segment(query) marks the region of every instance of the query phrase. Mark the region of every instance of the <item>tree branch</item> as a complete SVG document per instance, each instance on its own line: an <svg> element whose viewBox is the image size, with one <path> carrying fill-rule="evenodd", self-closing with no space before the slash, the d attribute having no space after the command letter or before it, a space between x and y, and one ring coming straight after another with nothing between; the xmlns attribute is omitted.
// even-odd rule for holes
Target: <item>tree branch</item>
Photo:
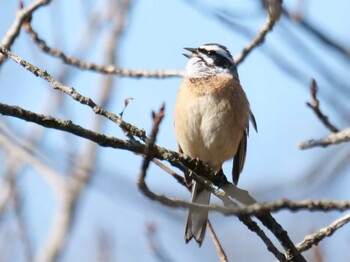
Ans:
<svg viewBox="0 0 350 262"><path fill-rule="evenodd" d="M347 128L336 133L332 133L325 137L325 138L314 140L316 139L313 139L299 143L298 147L301 149L309 149L315 147L327 147L331 145L334 145L350 141L350 128Z"/></svg>
<svg viewBox="0 0 350 262"><path fill-rule="evenodd" d="M297 245L298 251L303 252L309 249L314 245L316 245L326 237L328 237L332 235L336 230L340 228L346 224L350 222L350 213L349 213L344 216L338 219L333 222L328 226L319 230L316 232L310 235L305 237L303 241Z"/></svg>
<svg viewBox="0 0 350 262"><path fill-rule="evenodd" d="M13 107L6 105L0 103L0 113L7 115L11 115L49 127L69 132L88 139L97 143L102 146L107 146L121 149L125 149L138 154L143 154L145 151L145 146L137 141L133 140L126 141L111 137L88 130L74 124L70 121L65 121L48 116L38 115L18 107ZM268 240L261 230L257 231L256 226L251 226L250 218L244 215L243 206L241 210L236 204L232 206L233 202L223 193L213 188L205 178L199 176L193 171L191 171L195 180L203 184L214 194L225 202L229 201L231 207L225 207L213 205L204 207L214 211L221 212L226 215L238 215L241 221L245 223L250 229L255 231L265 242ZM272 231L285 249L295 253L292 243L287 234L277 222L273 219L271 215L259 210L253 212L264 213L256 217L262 221L264 225ZM194 162L180 154L153 145L152 152L152 156L161 160L165 159L175 166L185 172L189 172L188 167L184 164L191 166ZM192 204L185 201L170 199L164 196L157 195L150 191L145 183L141 181L137 182L145 191L148 197L170 207L178 207L187 208L191 205L202 207L202 205ZM66 217L56 218L60 220L67 221ZM64 209L71 210L66 205L62 205ZM236 190L230 189L229 195ZM268 247L269 251L274 250L274 248ZM249 211L245 214L250 214L253 211ZM226 184L223 188L229 188ZM210 177L206 172L204 175ZM231 185L232 189L235 186Z"/></svg>
<svg viewBox="0 0 350 262"><path fill-rule="evenodd" d="M42 51L50 55L61 59L65 63L77 67L81 69L88 70L103 74L120 75L118 76L126 77L143 78L141 77L154 78L182 77L184 74L184 72L180 70L164 70L152 71L143 69L139 70L122 69L112 64L106 65L100 65L93 63L81 60L77 58L70 56L66 55L62 50L48 46L46 42L42 39L39 36L34 30L29 22L27 22L24 27L26 31L31 37L32 39L38 46Z"/></svg>
<svg viewBox="0 0 350 262"><path fill-rule="evenodd" d="M77 92L74 88L66 86L61 83L54 78L47 72L38 68L26 61L17 56L5 48L0 46L0 52L14 61L19 64L30 72L39 77L49 82L52 87L61 91L70 96L75 100L81 103L90 107L95 113L105 117L117 124L121 128L123 129L126 134L133 135L139 138L144 141L146 139L146 135L144 131L139 129L138 128L127 123L115 114L106 111L106 110L99 106L90 98L83 96Z"/></svg>
<svg viewBox="0 0 350 262"><path fill-rule="evenodd" d="M208 219L207 227L212 239L216 250L217 250L218 256L221 262L228 262L228 260L225 252L212 226L210 221Z"/></svg>
<svg viewBox="0 0 350 262"><path fill-rule="evenodd" d="M325 126L332 132L337 132L340 130L337 128L332 124L331 124L328 118L325 114L323 114L319 107L320 103L318 99L317 98L317 92L318 90L316 81L313 78L310 86L310 90L312 99L312 103L308 102L306 103L309 108L311 108L316 115Z"/></svg>
<svg viewBox="0 0 350 262"><path fill-rule="evenodd" d="M124 140L109 136L89 130L75 124L69 120L64 120L45 115L40 115L16 106L11 106L0 103L0 114L11 116L15 117L47 127L71 133L96 143L100 146L126 150L138 154L144 155L145 145L135 140ZM253 204L243 206L225 207L214 205L204 206L213 211L221 212L226 215L262 215L268 212L276 212L285 209L293 211L305 210L316 211L342 211L350 209L350 201L310 200L305 200L297 202L281 199L276 201L263 203L257 203L255 200ZM184 172L192 172L194 179L201 183L205 183L208 189L219 198L225 199L229 196L236 200L236 195L233 190L229 188L230 183L222 187L223 193L208 184L209 180L212 183L216 181L207 174L203 177L198 175L187 166L193 167L190 159L179 153L154 145L152 149L152 156L160 160L167 160L171 164ZM180 201L171 206L189 208L188 202ZM237 192L245 191L236 187ZM179 180L178 174L175 178Z"/></svg>
<svg viewBox="0 0 350 262"><path fill-rule="evenodd" d="M244 48L241 54L234 58L234 60L237 65L244 61L244 60L252 50L262 43L263 43L267 34L272 31L273 28L275 24L278 20L281 14L282 10L282 1L280 0L270 0L268 5L267 8L267 17L266 24L260 29L260 33L258 35L248 46Z"/></svg>
<svg viewBox="0 0 350 262"><path fill-rule="evenodd" d="M292 14L285 9L283 9L283 14L288 18L292 20L293 20L300 25L310 33L316 37L322 42L335 50L344 56L345 58L350 59L350 50L347 49L336 42L324 33L322 32L313 25L312 25L307 21L300 15L296 14Z"/></svg>
<svg viewBox="0 0 350 262"><path fill-rule="evenodd" d="M20 32L21 27L28 17L30 17L33 13L35 11L39 8L50 3L52 1L50 0L37 0L30 5L26 8L22 8L18 10L17 14L15 19L3 38L0 43L0 46L7 49L11 49L11 47L15 40L18 36ZM6 56L4 56L0 54L0 66L6 60Z"/></svg>

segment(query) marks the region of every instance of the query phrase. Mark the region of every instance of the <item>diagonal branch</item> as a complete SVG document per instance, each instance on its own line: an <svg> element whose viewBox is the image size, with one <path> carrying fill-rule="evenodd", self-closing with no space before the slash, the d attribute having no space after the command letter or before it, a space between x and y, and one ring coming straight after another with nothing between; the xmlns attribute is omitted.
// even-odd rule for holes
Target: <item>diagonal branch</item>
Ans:
<svg viewBox="0 0 350 262"><path fill-rule="evenodd" d="M159 201L163 204L170 206L181 204L187 207L191 205L206 207L206 205L194 204L183 201L176 200L170 199L164 196L153 193L148 187L145 181L147 170L152 159L152 147L154 147L155 142L157 134L159 129L159 125L164 115L164 106L162 106L158 114L153 114L154 122L152 131L151 136L145 148L145 155L140 174L137 180L138 187L146 196L153 200ZM284 256L276 249L272 243L260 229L255 222L250 219L250 217L242 216L241 215L240 220L247 225L249 229L257 233L258 235L262 235L262 240L268 245L268 250L275 254L276 257L281 261L285 261ZM221 261L227 261L227 258L218 241L214 241L217 247ZM213 230L211 227L209 223L210 231L213 234ZM213 238L217 240L216 236ZM234 204L233 202L230 203Z"/></svg>
<svg viewBox="0 0 350 262"><path fill-rule="evenodd" d="M331 123L328 118L325 114L323 114L319 107L320 103L317 97L317 90L318 92L317 84L315 80L313 78L310 86L310 90L312 99L312 103L308 102L306 103L309 108L311 108L316 115L325 126L332 132L337 132L340 130L337 128Z"/></svg>
<svg viewBox="0 0 350 262"><path fill-rule="evenodd" d="M90 107L95 113L105 117L117 124L121 128L123 129L126 134L130 134L136 136L142 140L146 140L146 135L144 131L139 129L138 128L127 123L115 114L106 111L106 110L99 106L90 98L83 96L77 92L74 88L66 86L61 83L54 78L47 72L38 68L14 54L7 49L0 46L0 52L14 61L19 64L30 72L39 77L49 82L52 87L61 91L70 96L75 100L81 103Z"/></svg>
<svg viewBox="0 0 350 262"><path fill-rule="evenodd" d="M350 56L350 50L347 49L343 46L338 43L322 32L309 22L305 20L305 18L298 14L293 14L288 11L285 9L283 9L283 15L287 17L289 19L293 20L300 25L310 33L316 37L322 42L335 50L349 60Z"/></svg>
<svg viewBox="0 0 350 262"><path fill-rule="evenodd" d="M316 245L322 240L326 237L328 237L332 235L336 230L340 228L346 224L350 222L350 213L349 213L344 216L336 220L326 227L321 229L314 233L310 235L305 237L303 241L297 245L298 251L303 252L309 249L314 245Z"/></svg>
<svg viewBox="0 0 350 262"><path fill-rule="evenodd" d="M224 250L214 230L210 221L208 219L207 227L213 241L214 246L217 251L220 261L224 262L228 262L228 259Z"/></svg>
<svg viewBox="0 0 350 262"><path fill-rule="evenodd" d="M224 194L210 186L205 178L199 176L192 171L194 180L205 184L211 192L224 201L224 203L232 203L225 207L214 205L204 206L213 211L221 212L226 215L237 215L242 222L250 229L257 233L267 246L270 251L274 253L276 257L281 257L281 255L271 242L247 215L252 215L256 214L258 219L273 233L288 253L294 254L295 261L304 261L302 257L297 258L299 256L294 247L286 232L274 219L267 211L272 210L276 211L280 208L286 208L295 205L293 210L296 210L298 203L289 203L285 201L273 203L261 204L260 209L258 203L251 206L244 207L240 207L233 203L227 196L230 196L234 190L228 188L228 184L222 188L226 190ZM106 146L114 148L125 149L138 154L143 154L145 151L145 146L137 141L133 140L126 141L111 137L88 130L74 124L70 121L65 121L46 116L38 115L18 107L12 107L4 104L0 104L0 112L3 114L14 116L43 125L44 126L66 131L91 140L102 146ZM189 166L193 165L191 160L176 152L155 146L152 147L152 156L162 160L167 160L169 163L185 172L190 171L185 164ZM164 196L159 196L148 190L146 195L154 200L156 200L167 206L187 208L191 205L187 202L179 200L170 199ZM311 203L299 203L299 208L306 208L310 207ZM338 206L332 208L346 208L346 206ZM346 205L350 208L350 203L344 203ZM205 172L207 178L211 178ZM145 190L149 189L146 185ZM324 204L329 206L329 203Z"/></svg>
<svg viewBox="0 0 350 262"><path fill-rule="evenodd" d="M270 0L268 5L267 8L267 17L266 24L260 29L260 33L258 35L248 46L244 48L241 54L234 58L234 60L237 65L244 61L244 60L252 50L262 43L263 43L267 34L272 31L273 28L275 24L278 20L281 14L282 10L282 1L280 0Z"/></svg>
<svg viewBox="0 0 350 262"><path fill-rule="evenodd" d="M33 13L35 11L39 8L50 3L52 1L50 0L38 0L29 5L28 7L19 9L18 11L15 19L3 38L0 43L0 46L7 49L11 49L11 47L18 36L20 32L21 27L28 17L30 17ZM0 65L6 60L6 56L4 56L0 54Z"/></svg>
<svg viewBox="0 0 350 262"><path fill-rule="evenodd" d="M0 114L11 116L15 117L47 127L71 133L96 143L101 146L108 147L130 151L134 153L144 155L145 145L135 140L124 140L109 136L89 130L75 124L69 120L64 120L45 115L37 114L16 106L11 106L0 103ZM281 199L272 202L260 203L255 202L251 204L243 206L238 205L227 207L212 205L207 207L213 211L221 212L226 215L263 215L267 212L276 212L285 209L293 211L303 210L316 211L344 211L350 209L350 201L310 200L305 200L296 202L285 199ZM179 153L154 145L152 151L152 156L160 160L166 160L172 165L178 168L184 172L192 172L194 179L201 183L205 183L209 190L219 198L225 201L232 199L237 200L233 190L229 188L231 184L227 182L228 184L222 187L223 193L208 184L208 182L215 182L215 180L206 180L211 178L207 174L203 177L198 175L193 171L189 167L194 169L190 159ZM179 207L189 207L188 202L179 202L172 206ZM176 174L172 174L182 185L184 181L181 182L180 176ZM153 159L154 163L159 160ZM236 187L238 191L243 190Z"/></svg>

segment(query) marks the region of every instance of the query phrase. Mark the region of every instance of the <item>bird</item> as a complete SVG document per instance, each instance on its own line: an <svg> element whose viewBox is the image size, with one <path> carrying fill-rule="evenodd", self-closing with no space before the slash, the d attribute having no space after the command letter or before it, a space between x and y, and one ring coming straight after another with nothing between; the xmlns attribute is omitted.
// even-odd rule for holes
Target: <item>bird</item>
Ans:
<svg viewBox="0 0 350 262"><path fill-rule="evenodd" d="M256 122L246 95L240 83L236 65L228 48L218 43L208 43L195 48L183 48L190 52L183 54L188 60L184 76L177 94L174 111L174 129L179 152L204 162L217 173L222 172L222 164L233 158L232 176L233 184L237 184L245 162L247 147L247 138L249 130L249 120L257 132ZM186 244L194 238L201 247L204 238L208 219L208 208L190 206L188 213L185 231ZM211 193L197 182L193 182L190 202L203 205L209 205Z"/></svg>

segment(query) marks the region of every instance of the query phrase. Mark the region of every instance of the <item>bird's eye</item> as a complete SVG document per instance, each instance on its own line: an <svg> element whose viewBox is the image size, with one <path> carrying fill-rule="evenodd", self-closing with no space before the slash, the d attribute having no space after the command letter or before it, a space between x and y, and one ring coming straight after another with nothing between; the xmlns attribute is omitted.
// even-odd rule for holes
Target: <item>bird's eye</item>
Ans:
<svg viewBox="0 0 350 262"><path fill-rule="evenodd" d="M211 56L215 54L215 52L211 50L208 50L201 48L200 47L199 51L209 56Z"/></svg>

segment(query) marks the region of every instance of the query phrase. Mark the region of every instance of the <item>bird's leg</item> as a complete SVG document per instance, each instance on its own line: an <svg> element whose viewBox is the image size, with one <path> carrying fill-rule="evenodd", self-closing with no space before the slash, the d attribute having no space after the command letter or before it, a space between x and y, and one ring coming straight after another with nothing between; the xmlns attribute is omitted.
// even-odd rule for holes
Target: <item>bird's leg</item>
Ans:
<svg viewBox="0 0 350 262"><path fill-rule="evenodd" d="M191 186L192 184L192 170L188 172L185 172L184 177L185 175L185 181L187 186ZM193 170L197 171L200 166L200 159L198 158L194 158L189 161L192 163L194 163L195 167L194 166Z"/></svg>
<svg viewBox="0 0 350 262"><path fill-rule="evenodd" d="M220 188L224 185L228 183L228 181L224 173L223 172L222 167L220 170L215 172L214 181L213 179L213 184L219 188Z"/></svg>

